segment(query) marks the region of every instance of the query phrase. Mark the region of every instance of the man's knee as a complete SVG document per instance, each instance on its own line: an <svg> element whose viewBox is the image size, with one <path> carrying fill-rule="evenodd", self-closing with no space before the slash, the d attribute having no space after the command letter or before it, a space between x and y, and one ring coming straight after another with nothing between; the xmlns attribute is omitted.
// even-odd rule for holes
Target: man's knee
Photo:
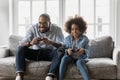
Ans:
<svg viewBox="0 0 120 80"><path fill-rule="evenodd" d="M23 50L28 48L25 46L19 46L18 45L17 50Z"/></svg>
<svg viewBox="0 0 120 80"><path fill-rule="evenodd" d="M18 46L17 49L16 55L23 55L21 54L27 50L27 47L23 46Z"/></svg>

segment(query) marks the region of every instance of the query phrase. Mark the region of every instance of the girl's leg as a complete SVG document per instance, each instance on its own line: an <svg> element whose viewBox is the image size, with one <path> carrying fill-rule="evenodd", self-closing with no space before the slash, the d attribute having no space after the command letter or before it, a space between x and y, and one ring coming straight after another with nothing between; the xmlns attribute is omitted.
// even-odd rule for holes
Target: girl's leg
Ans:
<svg viewBox="0 0 120 80"><path fill-rule="evenodd" d="M67 69L68 64L72 61L72 58L69 56L65 54L62 59L61 62L59 70L59 73L58 80L63 80L63 79L65 75L65 73Z"/></svg>
<svg viewBox="0 0 120 80"><path fill-rule="evenodd" d="M89 74L86 66L85 60L80 58L80 60L79 58L76 62L77 67L79 70L84 79L85 80L90 80Z"/></svg>

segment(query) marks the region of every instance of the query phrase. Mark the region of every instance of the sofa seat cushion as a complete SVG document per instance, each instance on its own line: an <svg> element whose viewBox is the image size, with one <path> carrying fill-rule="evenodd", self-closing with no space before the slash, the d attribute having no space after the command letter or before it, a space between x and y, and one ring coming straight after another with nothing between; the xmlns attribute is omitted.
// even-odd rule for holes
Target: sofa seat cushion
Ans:
<svg viewBox="0 0 120 80"><path fill-rule="evenodd" d="M25 72L26 77L29 75L33 77L31 78L37 77L41 77L45 78L45 77L47 73L51 62L47 61L37 61L39 62L33 61L27 61L27 65L26 74ZM16 75L15 61L15 57L8 57L6 58L1 58L0 61L0 72L3 72L1 73L0 74L2 76L6 76L11 77L11 76L15 77Z"/></svg>
<svg viewBox="0 0 120 80"><path fill-rule="evenodd" d="M92 60L91 58L87 64L90 74L91 77L95 79L115 79L117 74L115 73L117 72L115 63L113 61L111 58L93 58Z"/></svg>
<svg viewBox="0 0 120 80"><path fill-rule="evenodd" d="M31 75L33 77L41 77L45 78L46 74L47 75L51 62L49 61L28 61L27 66L26 75Z"/></svg>
<svg viewBox="0 0 120 80"><path fill-rule="evenodd" d="M90 59L87 63L87 65L89 72L89 73L92 79L115 79L116 77L116 66L113 61L112 59L108 58L92 58L94 59ZM77 67L74 66L74 64L70 64L68 68L66 78L81 78L81 76L77 68Z"/></svg>
<svg viewBox="0 0 120 80"><path fill-rule="evenodd" d="M94 59L90 59L87 63L87 65L91 78L98 79L115 79L116 77L116 66L113 61L112 59L108 58L92 58ZM38 61L40 62L32 61L27 61L27 64L26 77L30 77L34 78L35 77L42 78L44 79L47 73L51 62L45 61ZM10 77L8 76L12 77L11 76L15 77L16 73L15 68L15 57L8 57L6 58L1 58L0 61L0 72L3 72L1 73L0 74L2 76L7 76ZM70 64L68 67L68 69L66 73L67 75L64 77L67 79L71 78L72 79L77 79L78 77L78 79L82 78L82 77L79 72L75 65L74 64Z"/></svg>
<svg viewBox="0 0 120 80"><path fill-rule="evenodd" d="M5 58L0 58L0 76L9 76L7 77L12 76L14 76L14 78L16 74L14 73L16 73L15 68L15 64L14 66L15 62L15 58L13 57L7 57Z"/></svg>

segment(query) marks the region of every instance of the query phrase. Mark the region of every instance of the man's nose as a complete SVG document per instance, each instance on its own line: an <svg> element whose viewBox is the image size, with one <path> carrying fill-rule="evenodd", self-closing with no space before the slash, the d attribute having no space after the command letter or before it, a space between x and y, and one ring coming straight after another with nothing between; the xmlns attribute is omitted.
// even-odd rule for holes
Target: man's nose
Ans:
<svg viewBox="0 0 120 80"><path fill-rule="evenodd" d="M45 25L42 24L39 26L43 27Z"/></svg>

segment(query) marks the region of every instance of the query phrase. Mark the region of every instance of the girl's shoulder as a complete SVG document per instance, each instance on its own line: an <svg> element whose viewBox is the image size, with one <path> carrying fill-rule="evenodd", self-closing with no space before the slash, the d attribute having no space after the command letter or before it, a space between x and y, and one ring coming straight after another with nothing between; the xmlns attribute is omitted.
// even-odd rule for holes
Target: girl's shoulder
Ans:
<svg viewBox="0 0 120 80"><path fill-rule="evenodd" d="M80 36L82 37L82 39L89 41L88 37L85 35Z"/></svg>
<svg viewBox="0 0 120 80"><path fill-rule="evenodd" d="M72 39L72 35L69 35L65 37L65 40L69 40Z"/></svg>
<svg viewBox="0 0 120 80"><path fill-rule="evenodd" d="M69 34L69 35L64 38L72 38L72 35Z"/></svg>

